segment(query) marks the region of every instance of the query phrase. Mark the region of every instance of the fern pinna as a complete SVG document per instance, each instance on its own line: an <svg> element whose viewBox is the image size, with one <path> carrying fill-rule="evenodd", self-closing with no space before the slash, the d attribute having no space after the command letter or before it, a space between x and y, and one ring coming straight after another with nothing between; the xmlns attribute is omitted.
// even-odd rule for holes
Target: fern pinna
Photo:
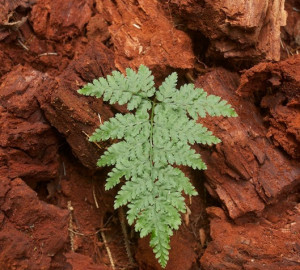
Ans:
<svg viewBox="0 0 300 270"><path fill-rule="evenodd" d="M202 170L207 168L199 154L189 147L196 142L209 145L218 143L221 141L203 126L197 122L198 117L205 117L207 113L212 116L236 116L234 109L224 100L217 96L207 94L203 89L195 88L193 84L185 84L180 89L176 89L177 79L177 73L173 73L167 77L157 91L154 86L154 77L146 66L141 65L136 73L131 68L126 69L126 76L116 70L105 78L99 78L88 84L78 91L80 94L98 97L111 104L118 103L122 105L127 103L127 109L133 113L117 114L98 128L90 138L91 142L97 142L110 139L119 139L120 141L110 146L97 162L97 166L115 166L109 174L105 188L109 190L119 184L122 177L126 180L116 196L114 207L117 208L124 205L128 205L127 218L130 225L135 224L135 230L140 232L141 237L151 234L150 245L162 267L166 266L169 257L170 237L181 223L181 213L186 212L186 207L183 192L188 195L198 195L189 180L181 170L172 165L183 165Z"/></svg>

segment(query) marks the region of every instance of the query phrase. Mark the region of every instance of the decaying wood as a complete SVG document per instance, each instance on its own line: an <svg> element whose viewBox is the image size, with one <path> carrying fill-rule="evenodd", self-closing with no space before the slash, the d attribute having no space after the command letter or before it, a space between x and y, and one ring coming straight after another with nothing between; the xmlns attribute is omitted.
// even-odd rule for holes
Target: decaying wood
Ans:
<svg viewBox="0 0 300 270"><path fill-rule="evenodd" d="M287 16L284 8L285 0L275 0L251 1L243 0L233 1L229 0L223 1L198 1L194 0L190 1L183 0L179 1L175 0L171 0L167 2L171 7L175 17L179 22L183 21L186 27L190 29L199 31L207 37L210 41L208 55L214 58L219 55L227 59L236 60L251 59L255 62L265 59L270 60L280 60L280 27L285 25Z"/></svg>
<svg viewBox="0 0 300 270"><path fill-rule="evenodd" d="M123 72L127 66L136 69L142 63L153 70L158 83L174 70L179 73L180 85L187 78L210 93L222 96L234 106L240 116L234 119L208 118L202 122L224 141L213 147L197 146L208 167L206 172L185 171L200 191L199 181L203 180L210 194L220 201L224 210L214 207L206 210L211 220L210 237L206 234L209 228L201 196L194 197L181 228L172 236L169 269L192 269L198 266L198 258L203 255L200 266L204 269L299 269L299 194L300 96L300 60L298 55L280 63L261 63L253 67L257 62L279 60L281 45L287 56L299 53L299 1L287 0L288 22L280 37L280 27L285 24L284 0L239 1L185 0L63 0L0 0L0 116L1 120L0 143L0 190L0 268L41 269L64 268L85 269L106 269L108 265L122 267L121 256L128 263L123 245L116 243L113 226L104 235L101 228L107 214L112 217L114 192L104 192L105 171L96 173L102 193L91 179L97 160L107 145L89 143L88 138L99 125L99 113L103 122L118 112L125 112L124 107L110 105L91 97L84 97L76 92L80 87L98 77L107 75L113 70L118 69ZM72 205L82 214L78 219L86 232L101 232L102 238L111 249L108 257L102 244L96 265L92 260L94 244L90 246L86 236L96 235L69 229L69 213L65 210L67 201L72 201ZM146 237L136 242L135 259L140 267L159 269ZM237 63L248 70L241 75L214 66L227 66ZM75 236L76 246L73 253L69 245L69 234ZM53 183L60 183L59 191L50 189ZM195 61L202 64L198 69ZM206 224L197 224L199 219ZM72 151L77 161L73 157L68 148ZM207 246L205 254L202 246ZM234 65L240 71L240 65Z"/></svg>
<svg viewBox="0 0 300 270"><path fill-rule="evenodd" d="M105 149L105 147L101 150L98 145L93 144L88 141L88 136L90 136L99 125L99 121L98 114L100 113L104 121L113 116L111 109L99 99L85 97L77 93L77 90L81 88L85 83L101 76L104 76L113 70L113 57L112 52L103 45L95 43L92 43L86 51L86 54L72 62L69 66L60 76L55 78L48 76L40 87L42 95L38 96L39 101L47 119L66 139L73 152L82 163L89 168L96 169L96 163L98 158Z"/></svg>
<svg viewBox="0 0 300 270"><path fill-rule="evenodd" d="M202 86L208 93L220 96L227 100L236 110L239 116L238 118L204 119L203 123L215 133L222 141L214 150L211 149L201 152L207 164L208 169L204 172L207 178L207 186L210 193L222 201L226 207L231 218L235 218L250 213L260 214L266 205L277 202L282 195L292 191L294 187L300 184L300 170L299 165L286 156L278 147L276 147L268 137L268 130L264 127L263 118L259 109L255 106L251 100L239 97L234 93L239 85L239 76L223 69L217 69L198 79L197 84Z"/></svg>

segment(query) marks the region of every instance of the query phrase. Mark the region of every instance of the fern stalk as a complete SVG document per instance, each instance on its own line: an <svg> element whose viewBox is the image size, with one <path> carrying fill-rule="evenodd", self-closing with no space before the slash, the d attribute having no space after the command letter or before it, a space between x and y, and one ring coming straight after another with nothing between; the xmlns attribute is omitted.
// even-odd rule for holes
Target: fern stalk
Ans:
<svg viewBox="0 0 300 270"><path fill-rule="evenodd" d="M150 153L150 162L152 166L151 173L151 179L153 175L153 129L154 115L155 101L152 101L151 114L150 121L151 125L150 140L150 146L151 144Z"/></svg>
<svg viewBox="0 0 300 270"><path fill-rule="evenodd" d="M148 68L141 65L136 73L131 69L126 69L126 76L116 71L104 78L100 78L88 84L77 92L90 96L102 97L111 104L118 103L122 105L127 103L127 109L133 112L125 115L119 114L102 124L88 140L95 142L111 139L121 140L107 149L98 161L97 166L114 166L108 177L105 187L108 190L119 184L122 177L126 180L117 194L114 205L116 209L124 205L128 205L127 218L129 225L134 224L141 237L151 234L150 244L161 266L165 267L169 258L170 240L174 230L178 229L181 223L181 213L187 212L183 193L190 196L198 194L184 173L173 165L182 165L189 166L195 169L207 169L201 158L190 146L195 143L212 145L221 142L209 130L197 122L198 117L205 117L207 113L212 116L237 116L233 108L219 97L207 94L203 89L195 88L193 84L185 84L180 89L176 89L177 79L177 73L171 73L157 90L154 86L154 78Z"/></svg>

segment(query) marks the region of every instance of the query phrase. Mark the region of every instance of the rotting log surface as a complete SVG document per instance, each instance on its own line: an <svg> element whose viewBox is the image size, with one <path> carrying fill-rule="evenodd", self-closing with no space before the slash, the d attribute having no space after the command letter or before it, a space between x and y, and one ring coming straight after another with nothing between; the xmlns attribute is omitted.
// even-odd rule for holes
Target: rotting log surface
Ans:
<svg viewBox="0 0 300 270"><path fill-rule="evenodd" d="M200 78L196 83L204 88L208 93L218 95L227 100L236 110L239 116L238 118L223 118L216 121L208 118L203 121L222 141L214 150L205 151L203 154L208 165L208 169L204 172L207 178L207 186L212 195L220 199L226 207L231 218L236 218L249 213L253 212L258 214L264 209L265 205L278 202L282 195L287 194L293 190L293 188L300 184L300 171L299 164L285 155L280 148L276 147L269 138L269 130L264 126L263 117L259 109L252 103L251 99L245 99L234 94L239 84L239 77L235 74L222 69L217 69ZM294 69L300 70L297 61L294 65ZM295 71L291 68L291 74Z"/></svg>
<svg viewBox="0 0 300 270"><path fill-rule="evenodd" d="M189 1L185 0L171 0L165 3L166 8L171 9L177 21L175 22L194 31L199 31L203 34L210 40L209 48L207 55L212 57L221 56L232 61L239 61L245 59L249 61L257 62L263 59L272 60L280 60L280 27L285 25L287 15L284 9L285 0L277 0L267 1L269 0L255 1L240 0L234 1L229 0L223 1L199 1L193 0Z"/></svg>
<svg viewBox="0 0 300 270"><path fill-rule="evenodd" d="M137 68L141 63L149 66L153 71L158 83L173 70L180 73L180 83L184 82L184 75L189 68L195 76L196 83L210 93L219 95L228 100L237 110L239 117L234 119L217 118L204 120L204 124L222 139L222 143L214 147L196 146L209 166L207 171L198 173L186 170L202 196L193 199L192 204L187 200L191 212L183 217L183 224L171 241L172 249L167 269L194 269L200 267L204 269L299 269L299 246L296 238L299 234L299 73L299 55L278 63L261 63L244 72L242 76L218 67L200 70L202 76L197 76L196 64L204 66L214 62L227 67L228 61L246 66L265 60L278 60L280 55L280 26L285 24L284 1L237 1L183 1L118 0L114 1L54 0L2 0L0 4L0 109L1 124L0 139L0 269L39 269L108 269L110 264L104 244L96 232L106 224L105 232L116 265L130 270L118 223L113 214L113 199L115 191L104 192L105 170L95 172L95 162L104 149L88 142L86 134L90 135L99 124L99 114L103 122L118 111L125 112L122 106L111 107L100 100L78 95L76 90L84 84L117 68L122 71L127 67ZM299 37L298 24L293 23L298 17L296 0L289 0L286 5L290 14L282 47L288 56L296 52ZM138 250L135 254L138 267L144 269L159 269L146 238L133 242ZM208 192L220 203L213 202L214 207L207 210L211 221L210 234L213 241L208 241L209 227L204 208L211 200L206 201L201 184L204 179ZM205 44L199 42L198 35L206 37ZM69 201L73 208L72 213L66 211ZM76 232L70 234L70 223ZM289 44L294 50L287 50Z"/></svg>

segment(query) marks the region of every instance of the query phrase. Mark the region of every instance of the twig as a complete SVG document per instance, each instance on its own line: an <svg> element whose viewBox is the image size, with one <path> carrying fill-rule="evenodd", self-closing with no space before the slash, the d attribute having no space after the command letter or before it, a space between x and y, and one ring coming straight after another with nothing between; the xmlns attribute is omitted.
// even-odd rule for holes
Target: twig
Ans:
<svg viewBox="0 0 300 270"><path fill-rule="evenodd" d="M204 228L200 228L199 231L199 235L200 243L202 248L205 246L206 242L206 234Z"/></svg>
<svg viewBox="0 0 300 270"><path fill-rule="evenodd" d="M22 47L27 51L29 51L29 48L19 39L18 38L18 42L21 46Z"/></svg>
<svg viewBox="0 0 300 270"><path fill-rule="evenodd" d="M96 142L92 142L100 149L102 149L102 147ZM91 137L84 131L81 132L84 134L89 138Z"/></svg>
<svg viewBox="0 0 300 270"><path fill-rule="evenodd" d="M134 264L134 260L131 252L130 247L128 236L125 220L124 210L121 206L120 208L118 208L119 219L121 224L122 231L123 233L125 246L129 261L132 264Z"/></svg>
<svg viewBox="0 0 300 270"><path fill-rule="evenodd" d="M99 120L101 126L102 125L102 121L101 116L98 112L98 116Z"/></svg>
<svg viewBox="0 0 300 270"><path fill-rule="evenodd" d="M285 49L287 53L288 57L289 56L294 54L288 49L288 46L286 46L284 47L283 43L281 38L280 37L280 42L282 49Z"/></svg>
<svg viewBox="0 0 300 270"><path fill-rule="evenodd" d="M142 28L137 24L133 23L135 24L132 24L135 28L140 29Z"/></svg>
<svg viewBox="0 0 300 270"><path fill-rule="evenodd" d="M190 208L186 205L186 210L187 210L185 214L184 215L184 219L186 226L189 226L190 220L189 218L191 214L191 212Z"/></svg>
<svg viewBox="0 0 300 270"><path fill-rule="evenodd" d="M70 213L69 226L68 230L70 231L70 239L71 249L74 253L75 248L74 247L74 235L75 237L73 230L73 220L72 222L73 217L72 213L74 209L73 208L71 204L71 201L68 201L67 206Z"/></svg>
<svg viewBox="0 0 300 270"><path fill-rule="evenodd" d="M281 38L280 37L280 42L282 49L285 49Z"/></svg>
<svg viewBox="0 0 300 270"><path fill-rule="evenodd" d="M68 231L72 233L77 235L86 236L85 234L75 231L70 228L68 228ZM70 227L70 226L69 225L69 227Z"/></svg>
<svg viewBox="0 0 300 270"><path fill-rule="evenodd" d="M115 266L112 256L109 246L107 244L106 238L104 232L102 231L100 231L101 236L103 240L103 242L105 246L110 262L113 270L117 269L115 267Z"/></svg>
<svg viewBox="0 0 300 270"><path fill-rule="evenodd" d="M6 27L10 27L14 29L15 30L16 30L20 27L27 21L27 17L22 17L20 21L10 22L9 21L12 16L13 16L13 12L9 14L7 20L2 23L2 25Z"/></svg>
<svg viewBox="0 0 300 270"><path fill-rule="evenodd" d="M94 181L92 184L92 191L95 204L95 205L98 210L99 207L96 196L95 191Z"/></svg>
<svg viewBox="0 0 300 270"><path fill-rule="evenodd" d="M38 57L45 56L55 56L59 55L55 52L47 52L45 53L39 54Z"/></svg>
<svg viewBox="0 0 300 270"><path fill-rule="evenodd" d="M87 236L93 236L98 234L99 232L104 231L108 231L111 229L107 228L102 228L93 233L91 233L87 234L72 230L73 229L68 228L69 231L77 235L89 237Z"/></svg>

